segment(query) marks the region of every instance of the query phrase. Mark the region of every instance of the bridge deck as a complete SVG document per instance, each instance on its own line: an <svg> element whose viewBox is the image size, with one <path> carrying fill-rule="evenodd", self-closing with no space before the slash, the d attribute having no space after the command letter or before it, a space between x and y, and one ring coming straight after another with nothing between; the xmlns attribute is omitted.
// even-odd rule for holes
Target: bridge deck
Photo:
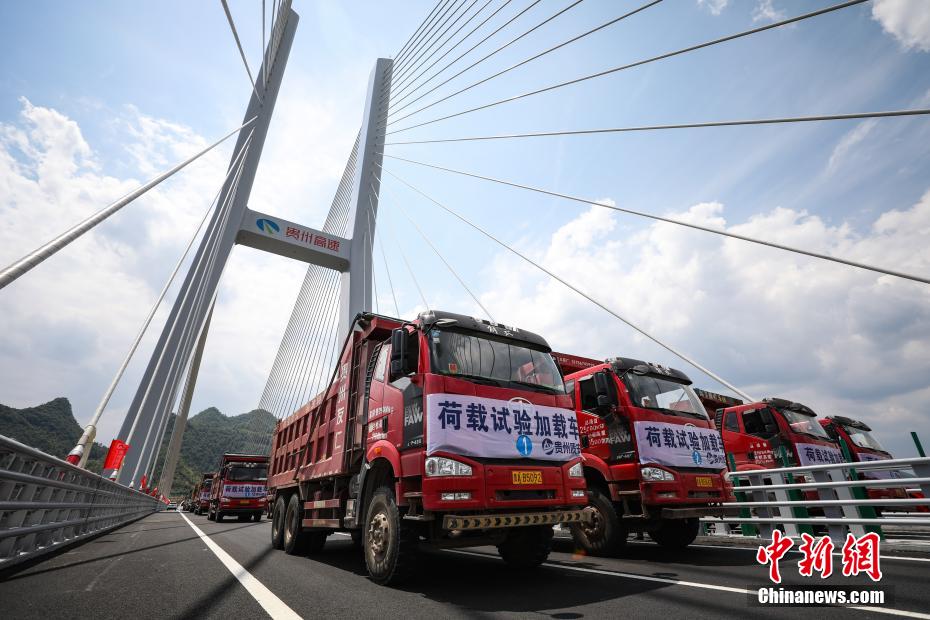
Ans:
<svg viewBox="0 0 930 620"><path fill-rule="evenodd" d="M522 574L509 571L492 548L424 553L419 576L400 590L380 587L366 579L363 558L345 535L331 535L322 553L312 558L289 556L269 548L270 523L209 522L203 517L171 512L153 515L14 574L0 584L5 618L121 617L134 619L174 617L265 617L264 609L185 520L189 519L288 608L304 617L470 617L489 614L505 617L535 613L559 617L634 617L729 616L784 617L787 609L748 607L747 594L712 587L753 588L762 585L765 573L748 549L700 545L683 552L666 552L651 543L632 543L622 558L601 559L573 556L570 540L558 540L548 565L535 572ZM894 585L895 601L886 607L918 613L930 611L930 589L926 588L930 559L894 559L883 556L884 586ZM819 584L797 576L797 554L781 562L785 583ZM818 619L880 614L817 608ZM841 585L869 584L868 579L832 577L826 583ZM668 580L682 580L692 584L673 584Z"/></svg>

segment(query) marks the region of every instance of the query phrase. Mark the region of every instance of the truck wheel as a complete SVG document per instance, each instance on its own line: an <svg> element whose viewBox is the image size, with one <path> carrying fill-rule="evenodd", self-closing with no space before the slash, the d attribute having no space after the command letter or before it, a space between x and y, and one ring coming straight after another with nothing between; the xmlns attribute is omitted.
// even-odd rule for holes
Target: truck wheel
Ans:
<svg viewBox="0 0 930 620"><path fill-rule="evenodd" d="M363 542L363 532L360 530L353 530L351 533L351 538L352 544L355 549L361 549Z"/></svg>
<svg viewBox="0 0 930 620"><path fill-rule="evenodd" d="M302 503L300 499L299 494L295 492L290 497L285 514L284 523L283 550L290 555L299 555L305 553L310 539L307 532L302 532Z"/></svg>
<svg viewBox="0 0 930 620"><path fill-rule="evenodd" d="M284 522L284 518L286 510L286 505L283 497L278 497L275 502L272 517L271 540L272 549L283 549Z"/></svg>
<svg viewBox="0 0 930 620"><path fill-rule="evenodd" d="M363 542L366 565L371 579L380 585L398 584L411 575L415 567L418 536L408 525L404 524L396 504L393 491L384 485L375 491L370 501L364 525Z"/></svg>
<svg viewBox="0 0 930 620"><path fill-rule="evenodd" d="M215 514L212 509L213 508L208 508L207 511L207 516L208 520L213 521L215 520Z"/></svg>
<svg viewBox="0 0 930 620"><path fill-rule="evenodd" d="M625 546L628 533L622 523L610 498L597 488L590 488L588 494L589 506L594 509L591 522L572 524L570 528L574 542L589 555L598 556L609 556L617 553Z"/></svg>
<svg viewBox="0 0 930 620"><path fill-rule="evenodd" d="M674 549L684 549L694 541L699 531L699 522L697 518L691 518L687 519L663 520L656 530L649 532L650 538L661 546Z"/></svg>
<svg viewBox="0 0 930 620"><path fill-rule="evenodd" d="M551 550L554 532L552 526L534 526L532 527L522 527L510 531L503 543L497 547L502 558L511 568L524 569L534 568L545 562Z"/></svg>
<svg viewBox="0 0 930 620"><path fill-rule="evenodd" d="M217 510L215 513L215 521L219 523L223 522L225 516L221 511Z"/></svg>
<svg viewBox="0 0 930 620"><path fill-rule="evenodd" d="M260 522L262 518L262 513L260 512L256 512L255 514L254 512L253 518L255 522Z"/></svg>

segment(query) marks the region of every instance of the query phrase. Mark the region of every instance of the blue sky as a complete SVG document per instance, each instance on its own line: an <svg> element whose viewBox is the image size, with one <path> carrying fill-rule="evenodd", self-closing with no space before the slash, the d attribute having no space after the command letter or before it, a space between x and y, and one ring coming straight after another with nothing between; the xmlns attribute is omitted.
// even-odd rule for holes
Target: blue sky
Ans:
<svg viewBox="0 0 930 620"><path fill-rule="evenodd" d="M796 398L824 415L834 412L867 419L893 451L913 454L905 431L918 430L930 439L930 303L926 287L559 200L388 160L387 168L505 239L754 395ZM0 131L4 166L0 171L0 213L21 225L1 238L0 261L10 262L70 224L240 123L250 89L219 2L85 3L32 2L0 4ZM388 147L390 153L751 234L915 273L930 274L930 121L915 118ZM930 107L930 21L920 0L880 0L717 46L394 135L407 140L518 132ZM222 177L228 149L199 163L0 294L0 307L15 334L0 343L0 402L25 407L62 395L72 398L77 419L85 422ZM375 59L395 53L433 6L431 2L296 2L300 23L251 202L254 208L320 227L360 121L367 80ZM381 226L408 227L393 204L401 200L498 320L543 333L557 349L599 357L622 354L682 367L702 388L724 389L604 313L455 222L393 180L384 182ZM669 0L390 127L398 128L746 29L832 3L785 0ZM255 407L304 273L302 266L239 247L227 270L193 409L215 405L228 414ZM644 3L635 1L586 0L399 115L542 51ZM480 310L412 231L403 243L431 306L480 314ZM466 58L475 60L570 4L569 0L544 0ZM261 51L261 3L232 1L232 10L254 71ZM409 316L423 305L388 235L384 239L402 313ZM100 431L108 439L124 413L152 339L147 337ZM393 312L383 263L376 261L380 308ZM522 10L530 0L512 0L482 32Z"/></svg>

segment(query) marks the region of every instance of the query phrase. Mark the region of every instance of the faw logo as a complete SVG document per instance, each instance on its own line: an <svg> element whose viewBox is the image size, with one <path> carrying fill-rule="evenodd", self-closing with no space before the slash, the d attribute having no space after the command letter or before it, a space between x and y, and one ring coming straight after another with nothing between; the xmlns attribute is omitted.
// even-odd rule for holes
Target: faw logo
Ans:
<svg viewBox="0 0 930 620"><path fill-rule="evenodd" d="M422 407L418 401L404 407L404 425L409 426L422 423L423 415Z"/></svg>
<svg viewBox="0 0 930 620"><path fill-rule="evenodd" d="M267 234L275 235L280 233L280 226L275 222L269 219L265 218L260 218L256 220L256 225L258 229Z"/></svg>

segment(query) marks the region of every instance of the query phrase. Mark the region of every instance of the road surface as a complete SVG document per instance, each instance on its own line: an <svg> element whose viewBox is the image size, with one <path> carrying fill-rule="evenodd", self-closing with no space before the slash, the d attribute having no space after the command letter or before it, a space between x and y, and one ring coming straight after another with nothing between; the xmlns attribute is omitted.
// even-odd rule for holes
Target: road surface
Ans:
<svg viewBox="0 0 930 620"><path fill-rule="evenodd" d="M882 559L883 587L895 597L879 611L831 608L793 609L751 606L747 592L767 584L765 567L757 564L751 549L699 545L682 552L668 552L649 542L632 542L619 558L591 558L574 555L570 541L559 539L547 565L526 574L510 571L492 548L424 552L416 578L401 588L383 588L366 579L364 559L346 535L332 535L321 553L312 557L290 556L270 548L270 523L211 522L188 513L165 512L152 515L6 577L0 584L0 599L4 618L231 618L286 617L292 612L301 617L395 618L508 617L535 615L560 619L586 618L649 617L670 619L694 617L773 618L815 614L818 620L855 617L889 618L893 615L930 618L930 558ZM819 579L802 579L797 572L797 554L781 564L785 583L819 584ZM873 586L867 578L834 576L826 584Z"/></svg>

